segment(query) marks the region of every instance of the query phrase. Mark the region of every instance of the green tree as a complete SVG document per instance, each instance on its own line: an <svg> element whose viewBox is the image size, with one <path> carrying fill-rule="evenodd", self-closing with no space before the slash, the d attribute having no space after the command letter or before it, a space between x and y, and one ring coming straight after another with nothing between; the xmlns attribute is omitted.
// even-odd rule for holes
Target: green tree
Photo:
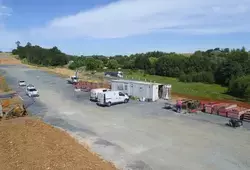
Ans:
<svg viewBox="0 0 250 170"><path fill-rule="evenodd" d="M239 77L230 82L230 85L228 89L228 92L233 95L237 97L240 97L245 99L249 101L250 101L250 75L246 75L246 76Z"/></svg>
<svg viewBox="0 0 250 170"><path fill-rule="evenodd" d="M119 66L118 62L114 59L110 59L107 64L107 67L110 69L117 69Z"/></svg>
<svg viewBox="0 0 250 170"><path fill-rule="evenodd" d="M86 63L86 69L89 70L98 70L103 68L103 62L100 60L92 58L87 58Z"/></svg>
<svg viewBox="0 0 250 170"><path fill-rule="evenodd" d="M230 81L232 77L238 77L243 75L242 67L238 62L229 60L223 63L219 66L217 71L215 73L215 79L218 84L224 85L228 86Z"/></svg>
<svg viewBox="0 0 250 170"><path fill-rule="evenodd" d="M19 47L21 43L19 42L21 41L16 41L15 44L17 45L17 49Z"/></svg>

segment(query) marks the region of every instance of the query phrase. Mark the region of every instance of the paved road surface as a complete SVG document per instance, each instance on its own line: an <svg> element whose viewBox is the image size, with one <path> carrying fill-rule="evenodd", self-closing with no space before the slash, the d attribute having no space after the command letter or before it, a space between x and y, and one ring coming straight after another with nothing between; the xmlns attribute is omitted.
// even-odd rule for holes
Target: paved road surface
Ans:
<svg viewBox="0 0 250 170"><path fill-rule="evenodd" d="M17 90L27 105L36 102L29 108L33 114L42 118L48 123L68 131L69 133L80 141L87 142L95 152L99 153L104 158L113 162L118 166L124 169L157 170L169 169L174 170L220 170L224 169L229 170L250 170L250 136L249 132L250 126L248 123L243 124L245 128L232 129L224 125L228 120L224 118L217 116L203 114L199 115L179 115L167 110L162 109L163 103L141 103L133 102L126 104L117 105L110 108L103 108L88 100L88 93L75 94L71 85L67 84L65 80L54 75L51 75L41 71L18 66L0 66L0 70L6 71L7 80L13 89ZM16 87L18 80L24 80L36 86L40 93L40 97L33 100L25 95L24 89Z"/></svg>

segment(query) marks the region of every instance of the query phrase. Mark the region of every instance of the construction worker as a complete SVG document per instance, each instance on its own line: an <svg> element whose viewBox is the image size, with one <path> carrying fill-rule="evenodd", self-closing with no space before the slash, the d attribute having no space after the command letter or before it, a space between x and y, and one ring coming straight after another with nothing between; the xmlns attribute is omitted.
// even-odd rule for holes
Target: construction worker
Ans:
<svg viewBox="0 0 250 170"><path fill-rule="evenodd" d="M178 99L176 104L177 112L180 113L181 113L182 107L182 100L180 99Z"/></svg>

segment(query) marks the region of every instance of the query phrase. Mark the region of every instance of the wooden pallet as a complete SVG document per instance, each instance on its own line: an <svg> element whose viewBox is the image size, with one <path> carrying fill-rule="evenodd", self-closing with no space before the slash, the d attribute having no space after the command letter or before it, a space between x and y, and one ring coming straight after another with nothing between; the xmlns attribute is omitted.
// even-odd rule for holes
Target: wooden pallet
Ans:
<svg viewBox="0 0 250 170"><path fill-rule="evenodd" d="M246 112L244 115L243 120L245 121L249 121L250 123L250 112Z"/></svg>

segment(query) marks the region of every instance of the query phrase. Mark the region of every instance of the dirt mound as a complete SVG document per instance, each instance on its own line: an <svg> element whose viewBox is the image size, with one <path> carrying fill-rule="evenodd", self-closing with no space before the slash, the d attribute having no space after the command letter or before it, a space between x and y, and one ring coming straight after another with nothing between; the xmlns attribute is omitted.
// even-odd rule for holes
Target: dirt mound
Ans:
<svg viewBox="0 0 250 170"><path fill-rule="evenodd" d="M78 170L83 169L100 170L110 170L117 169L110 163L104 161L94 154L89 151L67 134L67 133L53 127L42 122L42 121L27 117L18 118L9 120L5 120L0 122L0 169L9 170L29 169L44 170L50 169L57 170Z"/></svg>

